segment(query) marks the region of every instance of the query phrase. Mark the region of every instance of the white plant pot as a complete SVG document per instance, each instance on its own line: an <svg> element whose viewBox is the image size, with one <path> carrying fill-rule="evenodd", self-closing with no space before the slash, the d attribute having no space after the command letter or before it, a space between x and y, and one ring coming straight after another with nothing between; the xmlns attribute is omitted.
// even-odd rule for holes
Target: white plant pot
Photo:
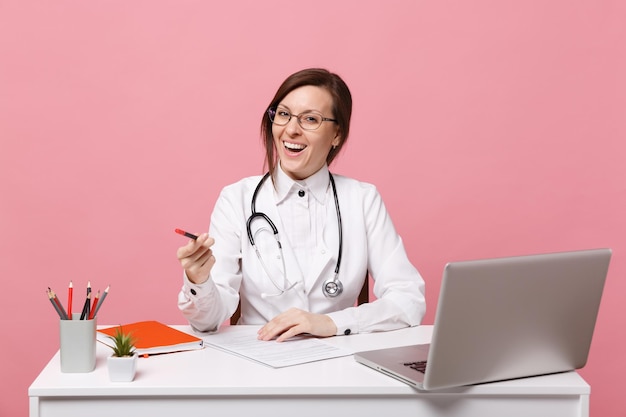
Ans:
<svg viewBox="0 0 626 417"><path fill-rule="evenodd" d="M128 382L133 381L136 371L136 364L138 357L137 353L130 357L116 357L112 356L108 357L107 362L109 377L112 382Z"/></svg>

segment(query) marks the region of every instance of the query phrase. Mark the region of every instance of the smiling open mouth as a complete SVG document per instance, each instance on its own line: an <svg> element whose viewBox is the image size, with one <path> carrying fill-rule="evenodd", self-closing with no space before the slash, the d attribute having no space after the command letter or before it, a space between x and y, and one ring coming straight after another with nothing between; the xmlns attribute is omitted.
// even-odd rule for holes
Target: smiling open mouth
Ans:
<svg viewBox="0 0 626 417"><path fill-rule="evenodd" d="M308 146L301 144L291 143L283 141L283 144L286 149L292 152L300 152L306 148Z"/></svg>

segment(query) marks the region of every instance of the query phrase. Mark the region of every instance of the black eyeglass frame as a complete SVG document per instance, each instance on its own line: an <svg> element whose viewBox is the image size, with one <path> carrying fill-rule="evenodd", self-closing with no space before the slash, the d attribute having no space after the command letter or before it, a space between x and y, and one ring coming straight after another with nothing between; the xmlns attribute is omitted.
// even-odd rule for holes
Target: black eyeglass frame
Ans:
<svg viewBox="0 0 626 417"><path fill-rule="evenodd" d="M267 111L268 116L271 122L280 126L285 126L290 122L293 117L295 117L300 127L305 130L309 131L313 131L319 129L324 121L328 121L337 123L339 122L335 119L324 117L321 113L309 111L295 115L289 111L285 110L289 115L289 117L285 123L281 124L274 121L278 109L275 107L270 107ZM319 125L314 128L309 128L304 126L301 121L300 117L308 114L313 114L321 116L321 121Z"/></svg>

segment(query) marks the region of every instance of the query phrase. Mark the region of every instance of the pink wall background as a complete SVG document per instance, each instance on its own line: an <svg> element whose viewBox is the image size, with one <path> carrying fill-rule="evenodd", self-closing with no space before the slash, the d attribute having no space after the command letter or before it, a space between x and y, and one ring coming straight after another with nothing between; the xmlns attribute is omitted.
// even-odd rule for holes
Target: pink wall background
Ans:
<svg viewBox="0 0 626 417"><path fill-rule="evenodd" d="M350 143L332 170L377 184L414 262L426 279L429 310L424 323L432 324L443 265L446 261L609 246L614 253L588 365L580 372L592 387L591 416L625 416L626 401L622 392L625 362L626 177L626 6L618 0L425 2L401 1L318 0L313 6L291 1L72 1L0 0L0 232L1 326L5 334L0 347L0 416L27 415L27 388L58 348L58 321L44 293L49 285L65 299L65 288L72 279L80 296L89 279L96 291L111 284L111 292L98 318L101 325L148 319L184 323L175 303L182 276L174 252L184 241L172 229L206 230L215 198L222 187L244 176L261 173L263 157L258 133L260 116L279 83L290 73L308 66L324 66L341 74L352 88L355 104Z"/></svg>

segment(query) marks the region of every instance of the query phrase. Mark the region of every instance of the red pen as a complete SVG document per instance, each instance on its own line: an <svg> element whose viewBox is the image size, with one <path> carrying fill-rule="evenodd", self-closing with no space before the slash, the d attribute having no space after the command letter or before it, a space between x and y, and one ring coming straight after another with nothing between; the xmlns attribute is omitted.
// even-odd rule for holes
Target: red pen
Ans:
<svg viewBox="0 0 626 417"><path fill-rule="evenodd" d="M181 229L177 229L179 228L175 229L175 232L181 235L185 236L194 240L197 240L198 238L199 237L195 235L187 232Z"/></svg>

